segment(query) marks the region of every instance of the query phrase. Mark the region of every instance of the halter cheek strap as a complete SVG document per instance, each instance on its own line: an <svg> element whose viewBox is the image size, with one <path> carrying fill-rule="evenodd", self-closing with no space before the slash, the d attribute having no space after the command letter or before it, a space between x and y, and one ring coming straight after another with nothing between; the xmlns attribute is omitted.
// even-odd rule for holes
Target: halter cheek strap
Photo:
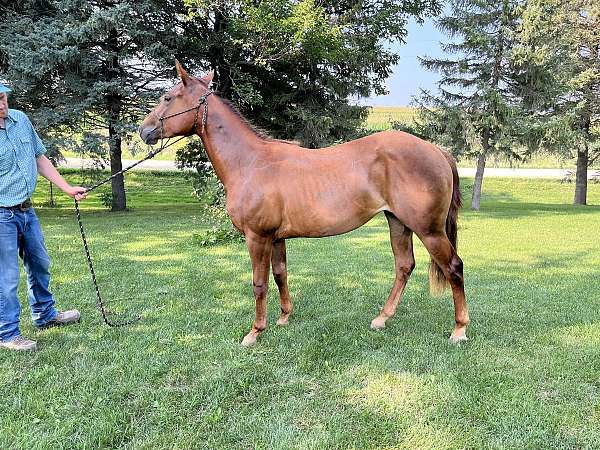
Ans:
<svg viewBox="0 0 600 450"><path fill-rule="evenodd" d="M198 115L200 107L204 105L201 125L202 125L200 134L203 134L206 127L208 105L207 100L208 97L214 93L210 90L200 97L197 105L188 109L181 111L165 116L157 117L160 123L161 135L161 140L163 135L164 121L167 119L186 113L190 111L195 110L194 120L194 124L192 129L195 133L197 128L198 122Z"/></svg>

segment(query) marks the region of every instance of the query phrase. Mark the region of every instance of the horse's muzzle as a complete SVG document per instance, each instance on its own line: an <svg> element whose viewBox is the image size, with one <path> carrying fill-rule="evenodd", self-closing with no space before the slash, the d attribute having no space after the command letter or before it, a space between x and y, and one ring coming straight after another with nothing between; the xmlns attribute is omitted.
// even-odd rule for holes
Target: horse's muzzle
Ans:
<svg viewBox="0 0 600 450"><path fill-rule="evenodd" d="M144 143L149 145L153 145L157 143L159 139L158 135L158 131L156 127L152 128L140 126L139 130L139 134Z"/></svg>

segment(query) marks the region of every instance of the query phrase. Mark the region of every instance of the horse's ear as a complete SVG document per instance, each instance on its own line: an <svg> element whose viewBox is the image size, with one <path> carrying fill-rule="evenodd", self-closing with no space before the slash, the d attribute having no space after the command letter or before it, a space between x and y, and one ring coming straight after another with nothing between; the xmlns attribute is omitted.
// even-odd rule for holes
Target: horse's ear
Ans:
<svg viewBox="0 0 600 450"><path fill-rule="evenodd" d="M205 75L205 76L201 78L201 82L202 80L208 87L212 83L214 75L214 71L212 70Z"/></svg>
<svg viewBox="0 0 600 450"><path fill-rule="evenodd" d="M188 74L178 60L176 60L176 68L178 75L180 78L184 86L188 84L189 79L189 75Z"/></svg>

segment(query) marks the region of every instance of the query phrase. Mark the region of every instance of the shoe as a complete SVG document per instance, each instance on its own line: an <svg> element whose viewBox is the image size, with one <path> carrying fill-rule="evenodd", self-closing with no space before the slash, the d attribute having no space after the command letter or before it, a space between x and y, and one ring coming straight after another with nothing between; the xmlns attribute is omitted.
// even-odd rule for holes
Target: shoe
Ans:
<svg viewBox="0 0 600 450"><path fill-rule="evenodd" d="M55 318L43 325L36 327L39 329L44 329L56 326L63 326L68 325L79 322L80 318L80 312L77 310L68 310L70 311L58 312Z"/></svg>
<svg viewBox="0 0 600 450"><path fill-rule="evenodd" d="M25 338L19 335L7 341L0 341L0 346L11 350L24 351L33 351L37 350L37 344L35 341Z"/></svg>

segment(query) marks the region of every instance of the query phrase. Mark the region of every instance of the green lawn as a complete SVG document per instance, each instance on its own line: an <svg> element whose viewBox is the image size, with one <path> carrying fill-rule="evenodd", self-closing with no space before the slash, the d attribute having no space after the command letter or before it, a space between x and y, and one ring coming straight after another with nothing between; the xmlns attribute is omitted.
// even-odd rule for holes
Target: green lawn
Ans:
<svg viewBox="0 0 600 450"><path fill-rule="evenodd" d="M427 283L428 258L420 244L416 246L417 265L396 316L381 333L370 331L369 324L385 300L393 281L393 264L385 219L379 216L357 231L339 237L317 240L299 239L288 242L289 282L296 310L287 328L277 328L278 301L273 282L269 295L270 326L253 349L243 349L239 344L254 318L249 259L243 244L201 248L192 237L205 227L198 205L180 175L132 174L127 179L131 212L114 214L102 210L95 198L84 203L84 217L102 291L113 311L143 314L139 323L119 330L105 327L97 310L70 202L62 200L59 209L38 208L53 261L53 288L60 306L81 308L83 322L70 328L33 332L25 305L22 332L38 340L40 350L34 354L0 353L0 449L111 448L181 449L316 448L597 448L600 441L600 271L599 206L571 207L573 186L554 181L486 179L481 213L464 210L460 221L459 250L465 264L466 289L471 313L470 341L456 348L446 341L454 325L451 297L430 298ZM589 203L600 205L600 185L590 185ZM43 182L36 200L44 201ZM466 192L473 180L462 180Z"/></svg>

